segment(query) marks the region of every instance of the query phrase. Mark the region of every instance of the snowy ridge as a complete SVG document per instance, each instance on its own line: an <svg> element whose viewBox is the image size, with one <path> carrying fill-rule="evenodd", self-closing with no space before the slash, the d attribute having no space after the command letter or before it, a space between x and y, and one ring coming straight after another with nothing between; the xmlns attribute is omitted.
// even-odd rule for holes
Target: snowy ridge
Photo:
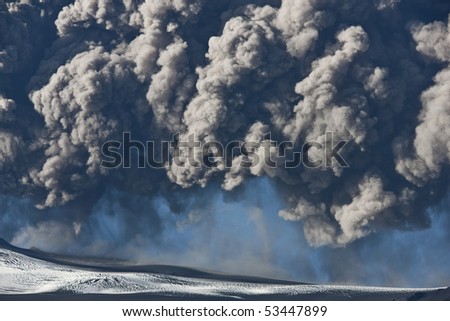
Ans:
<svg viewBox="0 0 450 321"><path fill-rule="evenodd" d="M0 299L70 299L91 296L101 299L111 298L126 299L215 299L219 299L308 300L407 300L411 299L434 300L450 300L450 292L449 288L411 289L385 288L349 286L315 285L246 277L220 275L184 268L158 266L140 267L86 265L59 261L54 257L41 252L18 249L2 241L0 245Z"/></svg>

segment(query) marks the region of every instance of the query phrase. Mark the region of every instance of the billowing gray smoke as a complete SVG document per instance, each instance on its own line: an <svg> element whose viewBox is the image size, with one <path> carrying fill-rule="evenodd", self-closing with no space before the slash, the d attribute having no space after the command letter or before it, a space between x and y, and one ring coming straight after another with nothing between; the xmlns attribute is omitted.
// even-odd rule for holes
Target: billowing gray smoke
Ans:
<svg viewBox="0 0 450 321"><path fill-rule="evenodd" d="M429 227L427 209L448 195L450 154L450 3L446 0L384 0L372 1L350 0L149 0L111 1L105 0L0 2L0 188L3 195L29 199L54 222L74 222L77 235L100 199L116 198L113 191L127 192L133 200L120 202L125 212L133 212L140 197L165 200L172 212L184 213L187 208L201 209L219 186L233 199L253 176L268 176L285 204L279 215L287 221L302 222L306 240L313 246L329 245L340 247L383 229L411 230ZM131 132L135 140L170 141L176 132L184 140L194 133L202 142L265 141L269 131L274 141L294 141L298 146L311 141L325 143L326 132L333 132L335 140L349 140L342 153L349 165L314 168L293 168L258 166L247 168L239 166L240 158L234 159L230 167L219 166L212 168L166 164L165 170L101 168L102 146L108 140L121 140L123 132ZM133 213L129 220L149 221L155 231L165 223L155 215ZM54 214L61 205L64 213ZM46 230L41 225L34 230ZM262 149L257 152L267 157Z"/></svg>

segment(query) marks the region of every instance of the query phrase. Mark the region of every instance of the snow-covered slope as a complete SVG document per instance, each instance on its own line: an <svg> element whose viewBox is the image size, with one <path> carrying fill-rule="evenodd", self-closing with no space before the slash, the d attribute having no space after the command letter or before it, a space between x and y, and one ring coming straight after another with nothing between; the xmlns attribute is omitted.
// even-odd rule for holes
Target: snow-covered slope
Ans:
<svg viewBox="0 0 450 321"><path fill-rule="evenodd" d="M81 299L90 297L100 299L129 299L133 300L146 299L200 299L205 300L216 299L311 300L404 300L412 299L431 300L450 300L450 289L409 289L314 285L256 278L213 274L192 269L168 266L125 266L118 264L108 264L104 262L89 261L57 257L36 251L31 251L16 248L0 240L0 299Z"/></svg>

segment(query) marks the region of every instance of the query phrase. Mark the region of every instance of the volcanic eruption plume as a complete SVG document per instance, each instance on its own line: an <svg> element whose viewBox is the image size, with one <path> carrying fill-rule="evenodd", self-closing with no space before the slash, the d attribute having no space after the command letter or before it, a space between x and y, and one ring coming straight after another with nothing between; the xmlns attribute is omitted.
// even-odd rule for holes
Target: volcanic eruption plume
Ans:
<svg viewBox="0 0 450 321"><path fill-rule="evenodd" d="M168 229L168 219L160 211L178 214L177 228L207 221L216 209L210 199L223 194L226 202L242 199L245 187L257 178L265 179L281 205L277 212L279 218L291 222L311 246L344 247L369 235L388 230L418 230L430 227L429 209L448 198L450 154L450 3L446 0L376 0L230 0L218 1L196 0L78 0L10 1L0 0L0 191L2 195L1 236L22 244L37 246L36 238L45 237L59 240L53 249L63 251L82 238L86 244L110 234L124 242L134 239L138 244L147 234L156 235ZM136 140L154 142L156 146L177 134L180 141L195 135L200 143L219 142L224 145L231 141L266 143L286 141L294 143L292 152L301 151L304 142L326 143L327 133L333 133L333 139L347 141L341 153L348 165L343 167L337 162L316 168L256 165L241 167L243 155L231 159L229 166L194 166L187 162L177 164L168 160L162 168L104 168L102 146L109 141L121 141L126 131ZM261 219L250 197L245 203L255 221ZM268 156L262 148L253 151L263 158ZM313 157L323 161L325 156L318 152ZM98 212L110 213L99 219ZM180 159L186 159L188 154L181 152ZM276 164L282 162L273 155Z"/></svg>

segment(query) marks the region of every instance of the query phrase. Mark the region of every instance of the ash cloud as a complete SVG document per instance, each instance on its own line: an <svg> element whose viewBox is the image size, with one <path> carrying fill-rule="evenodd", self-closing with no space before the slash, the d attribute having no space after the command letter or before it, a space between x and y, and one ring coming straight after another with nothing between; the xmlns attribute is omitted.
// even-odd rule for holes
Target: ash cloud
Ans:
<svg viewBox="0 0 450 321"><path fill-rule="evenodd" d="M5 199L25 199L37 208L13 225L11 216L18 201L6 204L3 220L18 232L8 238L30 246L44 244L45 230L52 230L51 238L57 240L68 234L70 241L49 249L62 251L72 243L89 244L105 239L105 244L94 246L102 254L124 242L140 245L160 241L167 233L164 215L159 214L163 202L169 211L192 222L208 222L206 205L213 195L223 194L231 200L239 201L242 190L256 178L268 178L280 199L279 218L288 221L311 246L350 247L373 234L393 230L418 230L430 227L429 209L448 196L450 153L448 125L450 121L450 4L446 1L406 1L240 0L214 1L201 0L115 1L94 0L22 2L0 0L0 190ZM344 152L350 168L341 168L335 162L331 168L270 168L262 166L249 169L239 167L239 158L234 159L231 167L203 168L166 164L165 170L120 169L112 170L101 168L101 147L107 140L120 140L125 130L140 140L169 141L176 132L182 139L194 134L203 142L215 140L226 144L232 140L265 142L268 131L276 141L292 140L299 146L308 141L324 142L328 130L337 138L349 141ZM107 234L119 227L106 224L114 216L128 227L125 232ZM252 218L259 221L260 213L253 210ZM149 236L141 226L151 226ZM128 195L117 201L117 193ZM266 158L262 149L256 152Z"/></svg>

